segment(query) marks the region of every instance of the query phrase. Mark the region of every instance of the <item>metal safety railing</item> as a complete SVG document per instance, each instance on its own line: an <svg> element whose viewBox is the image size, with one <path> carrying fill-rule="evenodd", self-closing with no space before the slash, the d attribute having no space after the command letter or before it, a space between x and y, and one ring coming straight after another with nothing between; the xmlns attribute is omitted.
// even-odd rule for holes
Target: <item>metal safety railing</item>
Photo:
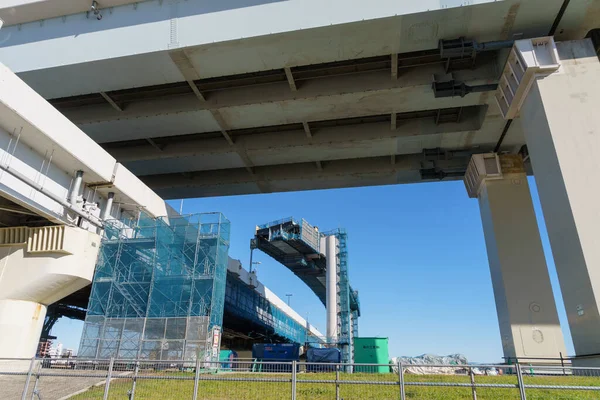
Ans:
<svg viewBox="0 0 600 400"><path fill-rule="evenodd" d="M296 400L407 399L416 398L473 399L482 398L503 399L550 398L579 399L597 398L600 394L600 368L553 365L450 365L400 364L350 364L258 361L250 359L213 362L204 361L144 360L89 360L75 359L0 359L0 398L29 400L40 399L194 399L210 400L245 399L255 400L288 399Z"/></svg>

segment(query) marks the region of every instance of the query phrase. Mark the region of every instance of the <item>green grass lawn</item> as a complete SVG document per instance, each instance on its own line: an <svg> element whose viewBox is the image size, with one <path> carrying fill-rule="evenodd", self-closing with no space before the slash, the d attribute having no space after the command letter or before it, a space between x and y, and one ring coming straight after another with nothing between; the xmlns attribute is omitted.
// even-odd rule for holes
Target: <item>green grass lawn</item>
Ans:
<svg viewBox="0 0 600 400"><path fill-rule="evenodd" d="M290 374L238 373L221 373L216 375L203 375L199 384L198 399L207 400L274 400L291 398ZM193 373L153 374L153 379L139 379L136 386L135 399L168 400L191 399L193 392ZM359 384L340 384L339 392L341 400L399 400L398 376L394 374L357 374L341 374L340 381L369 381L386 382L391 385ZM410 383L442 382L449 383L470 383L469 376L417 375L406 375L406 399L455 400L472 399L472 389L459 387L431 387L410 385ZM318 380L335 380L335 373L298 373L297 400L336 400L336 388L334 383L313 383L305 381ZM527 389L527 400L555 399L576 400L600 399L600 391ZM600 386L600 377L536 377L524 376L526 384L537 385ZM518 389L492 388L477 388L477 399L482 400L505 400L520 399ZM132 386L132 379L128 378L112 380L109 399L128 399L128 392ZM476 383L512 384L516 386L517 378L511 374L503 376L476 376ZM95 387L71 399L79 400L88 399L102 399L104 387ZM259 382L242 381L249 378L262 379ZM175 381L174 377L191 379ZM218 381L209 379L228 379L228 381Z"/></svg>

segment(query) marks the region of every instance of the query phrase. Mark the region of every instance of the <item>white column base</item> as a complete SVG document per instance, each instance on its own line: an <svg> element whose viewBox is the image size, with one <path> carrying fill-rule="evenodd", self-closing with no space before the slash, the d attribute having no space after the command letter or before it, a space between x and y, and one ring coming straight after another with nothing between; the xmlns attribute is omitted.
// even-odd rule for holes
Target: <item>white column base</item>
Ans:
<svg viewBox="0 0 600 400"><path fill-rule="evenodd" d="M46 314L47 308L45 305L39 303L19 300L0 300L0 358L30 358L35 356L37 349Z"/></svg>

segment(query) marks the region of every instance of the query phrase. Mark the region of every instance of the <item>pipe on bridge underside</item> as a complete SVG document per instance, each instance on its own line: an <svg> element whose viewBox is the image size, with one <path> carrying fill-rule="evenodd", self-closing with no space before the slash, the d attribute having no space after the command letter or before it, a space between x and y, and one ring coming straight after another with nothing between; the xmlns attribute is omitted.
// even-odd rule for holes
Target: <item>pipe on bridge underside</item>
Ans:
<svg viewBox="0 0 600 400"><path fill-rule="evenodd" d="M8 166L2 165L0 163L0 168L31 187L59 204L68 210L73 212L93 225L99 228L103 229L103 223L93 216L89 215L75 207L70 203L51 192L47 190L41 185L33 181L26 176Z"/></svg>

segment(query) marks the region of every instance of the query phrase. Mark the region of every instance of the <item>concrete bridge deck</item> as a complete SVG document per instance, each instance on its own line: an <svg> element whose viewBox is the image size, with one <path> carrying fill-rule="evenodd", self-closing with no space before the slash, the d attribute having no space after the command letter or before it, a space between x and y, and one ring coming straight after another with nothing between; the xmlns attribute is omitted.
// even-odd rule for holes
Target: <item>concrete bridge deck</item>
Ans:
<svg viewBox="0 0 600 400"><path fill-rule="evenodd" d="M526 142L519 124L513 124L503 137L504 122L490 90L459 97L435 97L432 87L434 76L440 83L452 80L473 86L496 84L508 50L477 51L467 46L463 54L449 58L438 48L439 41L463 37L481 44L555 34L557 40L582 39L600 18L600 8L596 1L571 1L563 11L563 0L515 0L466 2L429 0L418 2L379 1L371 3L340 1L297 1L231 0L212 4L181 2L111 0L100 3L101 21L79 5L63 11L27 1L0 10L7 25L1 30L0 59L165 199L418 182L462 178L471 154L496 149L518 153ZM301 12L311 8L320 12Z"/></svg>

